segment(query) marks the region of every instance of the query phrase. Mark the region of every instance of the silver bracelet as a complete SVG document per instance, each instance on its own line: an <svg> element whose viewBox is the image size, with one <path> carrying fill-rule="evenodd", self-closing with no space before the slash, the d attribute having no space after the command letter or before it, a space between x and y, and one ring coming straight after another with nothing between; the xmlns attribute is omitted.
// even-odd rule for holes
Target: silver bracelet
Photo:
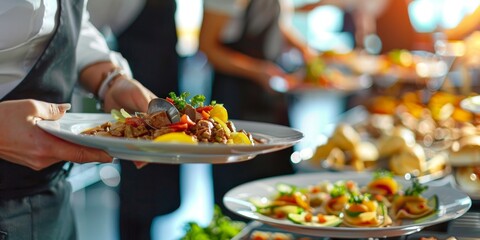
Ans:
<svg viewBox="0 0 480 240"><path fill-rule="evenodd" d="M126 74L124 70L119 68L115 68L115 69L108 73L104 80L102 82L98 91L97 95L100 100L104 100L106 93L110 86L113 79L114 79L119 75L126 75Z"/></svg>

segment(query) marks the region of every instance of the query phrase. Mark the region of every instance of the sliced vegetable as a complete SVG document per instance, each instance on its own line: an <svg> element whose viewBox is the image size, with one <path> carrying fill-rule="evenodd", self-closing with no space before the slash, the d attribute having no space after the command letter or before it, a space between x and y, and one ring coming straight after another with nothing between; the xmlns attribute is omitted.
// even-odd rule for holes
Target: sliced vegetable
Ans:
<svg viewBox="0 0 480 240"><path fill-rule="evenodd" d="M211 111L213 108L213 106L209 105L207 106L198 107L197 106L196 111L200 113L203 111L207 112L207 113Z"/></svg>
<svg viewBox="0 0 480 240"><path fill-rule="evenodd" d="M290 213L297 214L304 212L304 209L298 206L294 205L285 205L283 206L275 206L271 208L271 214L275 217L280 218L284 218L288 216Z"/></svg>
<svg viewBox="0 0 480 240"><path fill-rule="evenodd" d="M190 119L190 118L187 114L183 114L180 119L180 123L186 123L189 127L192 126L196 125L196 123Z"/></svg>
<svg viewBox="0 0 480 240"><path fill-rule="evenodd" d="M188 135L183 132L171 132L173 133L168 133L161 135L157 137L152 141L157 142L162 142L177 143L196 144L198 144L197 143L196 139L191 136Z"/></svg>
<svg viewBox="0 0 480 240"><path fill-rule="evenodd" d="M310 226L323 227L334 227L339 225L342 223L342 219L340 217L333 215L312 215L311 218L306 216L311 213L304 212L296 214L292 213L288 214L287 219L293 222L293 223ZM306 218L310 220L311 221L306 221Z"/></svg>
<svg viewBox="0 0 480 240"><path fill-rule="evenodd" d="M122 108L120 110L121 115L126 118L128 118L133 117L131 115Z"/></svg>
<svg viewBox="0 0 480 240"><path fill-rule="evenodd" d="M439 200L437 195L434 195L430 197L427 202L427 206L432 209L434 210L429 214L419 218L414 221L416 223L420 223L428 219L432 216L436 214L439 208Z"/></svg>
<svg viewBox="0 0 480 240"><path fill-rule="evenodd" d="M233 132L231 133L231 137L232 139L234 144L239 144L252 145L252 143L248 137L242 132Z"/></svg>
<svg viewBox="0 0 480 240"><path fill-rule="evenodd" d="M222 121L225 122L229 121L228 120L228 113L224 106L221 104L218 104L214 105L212 110L209 113L212 118L215 117L216 117Z"/></svg>
<svg viewBox="0 0 480 240"><path fill-rule="evenodd" d="M283 183L279 183L277 184L276 185L276 189L280 195L291 195L294 191L296 188L295 186Z"/></svg>
<svg viewBox="0 0 480 240"><path fill-rule="evenodd" d="M225 134L228 138L229 136L230 138L231 132L226 123L217 117L212 117L213 120L220 125L225 132Z"/></svg>

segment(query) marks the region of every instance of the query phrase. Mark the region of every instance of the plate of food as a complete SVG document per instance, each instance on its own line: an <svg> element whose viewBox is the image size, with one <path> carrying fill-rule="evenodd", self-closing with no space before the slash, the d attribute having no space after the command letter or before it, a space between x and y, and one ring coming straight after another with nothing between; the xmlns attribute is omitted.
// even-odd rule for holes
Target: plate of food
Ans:
<svg viewBox="0 0 480 240"><path fill-rule="evenodd" d="M416 180L408 181L395 177L389 172L384 171L373 174L352 172L340 174L336 173L308 173L273 177L254 181L240 185L227 192L223 200L227 208L238 215L290 232L322 237L354 238L391 237L411 234L419 231L426 227L434 225L460 217L471 207L472 201L466 194L448 185L439 186L432 183L421 184Z"/></svg>
<svg viewBox="0 0 480 240"><path fill-rule="evenodd" d="M297 168L302 171L306 172L326 170L339 172L348 171L373 171L377 169L387 169L391 171L396 175L401 176L409 175L417 177L422 183L438 179L446 176L451 173L451 167L448 161L448 154L444 145L446 141L439 144L428 146L423 145L417 141L414 132L402 126L398 126L392 127L388 133L382 133L377 136L370 132L364 130L362 126L345 123L340 123L335 126L332 134L330 134L325 143L317 146L311 158L305 160L297 164ZM389 125L383 119L379 119L384 127ZM387 118L391 122L394 120Z"/></svg>
<svg viewBox="0 0 480 240"><path fill-rule="evenodd" d="M223 105L214 103L209 105L198 104L199 102L203 103L204 98L196 96L187 101L188 94L183 93L179 96L173 95L166 99L179 109L180 118L177 122L172 122L164 111L152 114L142 113L128 113L122 109L118 111L114 110L111 114L85 113L68 113L60 119L55 121L42 120L37 123L40 128L54 135L67 141L86 146L105 150L113 157L121 159L160 163L180 164L185 163L229 163L243 161L251 159L258 155L280 150L291 146L303 139L303 134L297 130L284 126L267 123L228 119L228 113ZM179 108L179 104L184 106Z"/></svg>

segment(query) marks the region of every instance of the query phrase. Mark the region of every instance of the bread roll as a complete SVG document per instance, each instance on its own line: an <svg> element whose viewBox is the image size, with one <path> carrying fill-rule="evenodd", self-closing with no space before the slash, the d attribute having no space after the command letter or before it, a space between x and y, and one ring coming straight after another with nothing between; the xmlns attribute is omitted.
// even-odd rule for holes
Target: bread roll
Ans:
<svg viewBox="0 0 480 240"><path fill-rule="evenodd" d="M390 159L389 164L390 169L397 175L404 175L408 173L416 175L421 175L427 170L427 166L425 153L423 147L416 143L413 147L405 148L399 154L395 155Z"/></svg>
<svg viewBox="0 0 480 240"><path fill-rule="evenodd" d="M379 156L379 152L377 148L373 143L365 141L363 141L353 147L352 154L353 158L358 159L365 162L366 161L374 161L378 160Z"/></svg>
<svg viewBox="0 0 480 240"><path fill-rule="evenodd" d="M453 143L449 153L449 158L448 156L449 161L452 166L467 166L476 165L480 164L480 136L474 135L476 136L468 136L464 137L457 142Z"/></svg>
<svg viewBox="0 0 480 240"><path fill-rule="evenodd" d="M337 126L331 138L331 139L335 145L339 147L340 149L349 151L353 149L355 145L359 143L360 141L360 136L358 132L350 125L341 123Z"/></svg>
<svg viewBox="0 0 480 240"><path fill-rule="evenodd" d="M414 146L416 142L414 133L410 130L404 127L395 127L391 135L386 135L381 138L378 144L379 155L382 157L389 156L399 153L402 149Z"/></svg>
<svg viewBox="0 0 480 240"><path fill-rule="evenodd" d="M317 146L317 147L314 154L313 155L310 159L311 162L315 164L316 163L318 163L326 159L330 153L333 148L336 147L334 143L329 139L325 144Z"/></svg>

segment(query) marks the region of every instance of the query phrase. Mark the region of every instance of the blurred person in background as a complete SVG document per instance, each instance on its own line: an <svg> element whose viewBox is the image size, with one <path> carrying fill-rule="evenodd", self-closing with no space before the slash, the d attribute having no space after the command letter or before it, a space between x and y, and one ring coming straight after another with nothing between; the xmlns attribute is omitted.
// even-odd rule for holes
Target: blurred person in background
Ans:
<svg viewBox="0 0 480 240"><path fill-rule="evenodd" d="M176 0L146 0L145 5L135 20L123 31L117 36L118 50L123 56L128 59L133 73L136 78L156 95L163 98L167 97L169 92L178 93L179 63L179 57L176 50L177 38L175 19ZM180 206L180 165L166 164L149 164L138 169L130 161L120 161L121 169L121 179L119 191L120 197L120 214L119 218L120 224L120 240L142 240L151 239L151 228L153 219L158 216L172 212Z"/></svg>
<svg viewBox="0 0 480 240"><path fill-rule="evenodd" d="M271 0L252 1L220 0L204 0L204 13L200 36L200 50L205 53L214 69L214 77L212 89L212 99L225 105L229 114L229 119L239 119L289 125L287 100L286 96L276 91L284 91L295 86L302 80L290 73L317 56L298 36L292 28L290 20L292 7L289 1ZM215 203L219 205L226 214L230 214L225 208L222 201L223 195L232 188L242 183L261 178L278 175L294 173L290 158L292 147L278 152L258 156L252 160L233 164L213 166L213 179Z"/></svg>
<svg viewBox="0 0 480 240"><path fill-rule="evenodd" d="M2 134L0 144L0 239L76 239L75 223L70 204L71 186L65 179L72 164L65 161L81 163L90 162L111 162L111 157L103 151L66 142L43 131L35 124L40 120L58 120L71 108L69 103L76 82L102 100L105 112L115 108L124 108L129 111L146 111L148 102L156 96L131 77L121 66L125 61L122 57L109 49L104 39L90 22L86 7L86 1L78 0L65 1L12 0L0 2L0 37L0 113L4 118L0 127Z"/></svg>
<svg viewBox="0 0 480 240"><path fill-rule="evenodd" d="M137 0L133 1L125 0L121 1L115 0L90 0L89 5L94 23L106 32L107 38L113 38L113 45L123 56L129 60L129 65L135 78L140 79L141 83L151 90L155 95L163 98L167 97L169 92L179 93L179 57L176 50L177 36L175 19L176 5L176 0ZM124 240L133 239L137 240L151 239L151 228L153 219L158 216L172 212L180 206L180 165L161 164L135 165L130 161L119 161L121 168L121 181L119 187L120 204L119 209L119 223L120 239ZM109 28L114 36L108 36Z"/></svg>

